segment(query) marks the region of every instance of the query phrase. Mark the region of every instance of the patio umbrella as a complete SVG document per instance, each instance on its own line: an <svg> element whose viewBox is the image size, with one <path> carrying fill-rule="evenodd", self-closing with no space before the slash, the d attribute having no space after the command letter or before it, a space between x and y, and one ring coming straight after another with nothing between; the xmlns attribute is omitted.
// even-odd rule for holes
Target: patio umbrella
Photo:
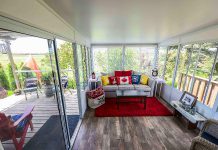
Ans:
<svg viewBox="0 0 218 150"><path fill-rule="evenodd" d="M42 75L40 70L39 69L39 68L35 60L31 54L26 60L22 67L23 69L23 67L27 67L34 71L36 74L38 80L40 81Z"/></svg>

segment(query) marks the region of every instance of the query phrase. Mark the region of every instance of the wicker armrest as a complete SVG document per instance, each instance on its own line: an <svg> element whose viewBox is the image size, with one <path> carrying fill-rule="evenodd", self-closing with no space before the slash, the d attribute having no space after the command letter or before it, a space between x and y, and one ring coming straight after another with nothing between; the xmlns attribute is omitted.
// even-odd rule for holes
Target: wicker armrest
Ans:
<svg viewBox="0 0 218 150"><path fill-rule="evenodd" d="M209 134L214 135L214 137L218 138L218 121L216 120L210 119L206 121L200 133L200 135L204 132L211 133Z"/></svg>
<svg viewBox="0 0 218 150"><path fill-rule="evenodd" d="M205 139L200 137L200 136L196 137L192 140L192 141L190 150L218 150L218 146L210 142Z"/></svg>

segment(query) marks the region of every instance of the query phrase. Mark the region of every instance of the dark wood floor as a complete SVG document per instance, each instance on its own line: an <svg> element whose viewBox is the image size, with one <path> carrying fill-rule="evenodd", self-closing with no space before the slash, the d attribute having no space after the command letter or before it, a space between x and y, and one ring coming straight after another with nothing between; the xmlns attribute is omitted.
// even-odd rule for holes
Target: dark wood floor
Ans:
<svg viewBox="0 0 218 150"><path fill-rule="evenodd" d="M190 146L192 140L198 133L198 131L190 131L185 127L185 123L178 119L172 116L164 117L94 117L94 110L88 110L84 118L77 137L73 149L76 150L113 150L117 149L122 150L188 150Z"/></svg>

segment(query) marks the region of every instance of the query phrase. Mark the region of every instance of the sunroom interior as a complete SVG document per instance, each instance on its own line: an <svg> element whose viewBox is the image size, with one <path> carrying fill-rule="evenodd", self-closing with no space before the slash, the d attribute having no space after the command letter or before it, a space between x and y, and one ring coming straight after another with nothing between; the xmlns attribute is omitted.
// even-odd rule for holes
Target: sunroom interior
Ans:
<svg viewBox="0 0 218 150"><path fill-rule="evenodd" d="M10 1L1 0L0 9L0 90L5 92L5 96L0 95L0 111L2 116L13 116L19 114L25 114L25 109L30 106L35 107L29 115L31 119L22 145L13 141L13 136L5 137L5 130L0 129L1 146L6 150L21 149L163 149L218 149L218 62L217 58L218 52L218 30L217 1L211 0L157 1L142 0L130 1L121 0L117 1L95 0L64 0ZM90 107L90 101L95 100L89 95L100 89L103 94L104 103L94 103L95 108ZM37 84L34 91L26 85L28 80L36 80ZM189 102L193 98L193 103L189 107L183 100L187 93ZM139 76L139 83L132 83L134 76ZM126 103L130 101L140 100L140 103ZM205 131L210 124L213 124L209 131ZM131 70L131 76L123 73ZM116 84L110 81L111 77L116 80ZM124 83L123 77L130 83ZM120 70L123 75L117 75ZM104 83L105 77L109 83ZM121 99L126 101L121 105ZM142 81L145 76L147 82ZM32 122L34 129L30 129Z"/></svg>

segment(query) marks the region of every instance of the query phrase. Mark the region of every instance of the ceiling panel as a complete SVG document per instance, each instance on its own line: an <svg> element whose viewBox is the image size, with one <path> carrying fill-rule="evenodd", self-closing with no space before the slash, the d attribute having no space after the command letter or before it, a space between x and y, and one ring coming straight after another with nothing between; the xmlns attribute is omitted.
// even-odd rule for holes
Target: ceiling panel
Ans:
<svg viewBox="0 0 218 150"><path fill-rule="evenodd" d="M92 43L157 43L172 37L194 30L199 29L218 22L218 8L217 10L218 0L60 0L43 0L64 19L81 33L91 40Z"/></svg>

